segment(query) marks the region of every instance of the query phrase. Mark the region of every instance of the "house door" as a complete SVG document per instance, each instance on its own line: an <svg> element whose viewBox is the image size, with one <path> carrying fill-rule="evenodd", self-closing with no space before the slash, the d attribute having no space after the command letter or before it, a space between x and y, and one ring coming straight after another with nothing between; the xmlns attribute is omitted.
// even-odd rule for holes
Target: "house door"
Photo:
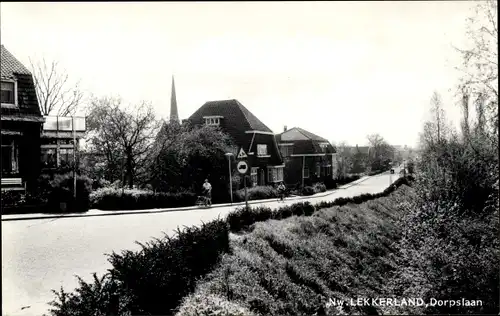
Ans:
<svg viewBox="0 0 500 316"><path fill-rule="evenodd" d="M260 169L259 172L259 185L261 186L265 185L265 173L264 169Z"/></svg>

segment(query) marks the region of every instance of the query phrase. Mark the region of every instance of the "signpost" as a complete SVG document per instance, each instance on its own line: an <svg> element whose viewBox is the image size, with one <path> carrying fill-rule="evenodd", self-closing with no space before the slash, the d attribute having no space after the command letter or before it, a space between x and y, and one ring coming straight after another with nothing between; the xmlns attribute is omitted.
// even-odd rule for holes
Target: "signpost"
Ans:
<svg viewBox="0 0 500 316"><path fill-rule="evenodd" d="M247 210L248 208L248 195L246 181L247 175L249 168L249 166L247 160L248 156L243 149L244 148L240 148L236 157L237 160L239 160L237 164L237 169L240 174L243 175L244 181L245 200L245 204Z"/></svg>

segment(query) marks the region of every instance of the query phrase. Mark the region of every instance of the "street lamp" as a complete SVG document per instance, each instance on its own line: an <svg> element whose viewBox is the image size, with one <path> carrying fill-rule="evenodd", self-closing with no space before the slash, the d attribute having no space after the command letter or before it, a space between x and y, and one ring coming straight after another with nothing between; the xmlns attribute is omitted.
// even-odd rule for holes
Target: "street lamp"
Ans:
<svg viewBox="0 0 500 316"><path fill-rule="evenodd" d="M233 198L232 185L232 181L231 164L231 158L233 155L233 153L228 153L224 154L228 157L228 169L229 173L230 189L231 204L233 204Z"/></svg>

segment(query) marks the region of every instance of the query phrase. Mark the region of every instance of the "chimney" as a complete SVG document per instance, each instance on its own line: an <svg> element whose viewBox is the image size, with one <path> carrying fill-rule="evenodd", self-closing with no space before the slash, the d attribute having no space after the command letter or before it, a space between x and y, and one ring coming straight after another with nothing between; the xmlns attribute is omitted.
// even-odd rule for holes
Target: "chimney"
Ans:
<svg viewBox="0 0 500 316"><path fill-rule="evenodd" d="M285 124L284 128L284 132L288 131L287 130L287 126Z"/></svg>

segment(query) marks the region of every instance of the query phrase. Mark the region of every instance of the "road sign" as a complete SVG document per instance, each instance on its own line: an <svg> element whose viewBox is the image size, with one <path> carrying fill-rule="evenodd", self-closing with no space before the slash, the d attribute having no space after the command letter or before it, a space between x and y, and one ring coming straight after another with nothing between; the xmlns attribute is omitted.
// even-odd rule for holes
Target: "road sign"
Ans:
<svg viewBox="0 0 500 316"><path fill-rule="evenodd" d="M240 174L246 174L248 171L248 165L246 161L239 161L237 165L237 169Z"/></svg>
<svg viewBox="0 0 500 316"><path fill-rule="evenodd" d="M236 157L236 159L244 159L248 158L248 157L244 150L242 149L244 148L240 148Z"/></svg>

